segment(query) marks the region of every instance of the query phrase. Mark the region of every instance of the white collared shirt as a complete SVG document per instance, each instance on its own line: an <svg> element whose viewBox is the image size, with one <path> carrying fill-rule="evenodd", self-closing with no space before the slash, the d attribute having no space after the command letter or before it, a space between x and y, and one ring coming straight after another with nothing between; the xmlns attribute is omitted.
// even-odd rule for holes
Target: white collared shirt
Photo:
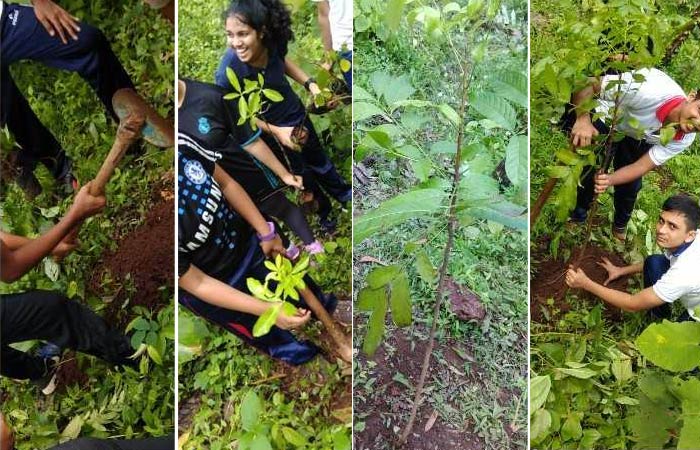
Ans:
<svg viewBox="0 0 700 450"><path fill-rule="evenodd" d="M696 238L678 257L668 253L666 255L670 261L670 268L652 288L657 295L664 301L669 303L680 301L686 308L691 317L696 321L700 321L700 238Z"/></svg>

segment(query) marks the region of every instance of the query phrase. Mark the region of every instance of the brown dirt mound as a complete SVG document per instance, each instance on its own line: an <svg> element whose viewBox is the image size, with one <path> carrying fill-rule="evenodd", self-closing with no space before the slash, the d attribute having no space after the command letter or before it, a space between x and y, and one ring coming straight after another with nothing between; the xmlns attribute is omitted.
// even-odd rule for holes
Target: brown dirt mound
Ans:
<svg viewBox="0 0 700 450"><path fill-rule="evenodd" d="M91 281L91 288L96 292L106 295L115 295L106 312L106 319L112 323L125 324L129 317L119 317L119 312L128 294L122 286L133 283L134 292L130 299L130 306L140 305L153 310L167 303L159 289L162 285L173 289L174 243L174 221L173 217L174 199L170 198L158 201L149 211L143 224L122 238L116 251L106 256ZM101 282L105 277L109 277L121 285L117 292L105 292Z"/></svg>
<svg viewBox="0 0 700 450"><path fill-rule="evenodd" d="M557 313L567 313L572 307L565 298L567 293L575 293L580 298L584 298L596 303L605 303L605 316L612 320L619 322L622 318L622 311L609 305L586 291L569 289L565 282L565 275L569 266L577 261L581 252L581 248L576 248L572 253L570 258L566 261L552 258L543 251L533 255L533 266L535 273L531 283L531 300L530 304L531 320L539 323L552 322L557 319ZM602 284L607 278L607 271L597 264L605 256L615 265L626 265L622 258L601 248L589 245L580 263L580 268L594 281ZM618 290L626 290L628 277L623 277L610 283L607 287Z"/></svg>

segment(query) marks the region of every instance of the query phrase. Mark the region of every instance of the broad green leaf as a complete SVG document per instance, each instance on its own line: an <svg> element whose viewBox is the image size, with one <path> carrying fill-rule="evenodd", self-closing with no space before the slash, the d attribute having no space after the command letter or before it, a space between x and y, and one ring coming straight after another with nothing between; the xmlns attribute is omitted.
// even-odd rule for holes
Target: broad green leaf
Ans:
<svg viewBox="0 0 700 450"><path fill-rule="evenodd" d="M499 190L498 183L494 178L488 175L470 172L464 174L460 182L458 200L462 203L468 204L488 200L496 200L499 195Z"/></svg>
<svg viewBox="0 0 700 450"><path fill-rule="evenodd" d="M524 108L528 108L528 100L527 77L522 73L514 71L507 71L499 74L494 78L490 80L490 84L495 88L494 91L499 93L500 96L509 100L519 106Z"/></svg>
<svg viewBox="0 0 700 450"><path fill-rule="evenodd" d="M398 30L403 13L404 6L405 4L405 0L388 0L384 9L384 22L388 31L392 33Z"/></svg>
<svg viewBox="0 0 700 450"><path fill-rule="evenodd" d="M379 304L372 313L368 322L366 334L363 343L363 352L369 356L373 355L378 347L383 337L385 326L385 319L387 310L386 306L386 302L383 305Z"/></svg>
<svg viewBox="0 0 700 450"><path fill-rule="evenodd" d="M273 450L270 442L267 436L263 435L257 435L253 440L250 445L250 450Z"/></svg>
<svg viewBox="0 0 700 450"><path fill-rule="evenodd" d="M363 102L353 102L353 121L357 122L368 119L372 117L377 115L384 116L384 112L377 106L371 103Z"/></svg>
<svg viewBox="0 0 700 450"><path fill-rule="evenodd" d="M530 384L530 411L534 412L544 405L551 389L551 378L546 374L545 376L537 376L531 379Z"/></svg>
<svg viewBox="0 0 700 450"><path fill-rule="evenodd" d="M691 450L697 450L700 445L700 378L695 377L687 380L679 381L675 390L681 401L683 423L678 442L678 449Z"/></svg>
<svg viewBox="0 0 700 450"><path fill-rule="evenodd" d="M364 101L372 103L376 102L375 97L370 94L370 93L360 86L354 85L352 94L354 102Z"/></svg>
<svg viewBox="0 0 700 450"><path fill-rule="evenodd" d="M517 117L516 113L512 106L505 100L496 94L488 92L480 92L470 96L470 104L471 108L480 114L496 123L507 130L512 130L516 127Z"/></svg>
<svg viewBox="0 0 700 450"><path fill-rule="evenodd" d="M543 408L539 409L533 414L530 426L530 434L531 442L537 443L549 434L552 423L552 418L550 412Z"/></svg>
<svg viewBox="0 0 700 450"><path fill-rule="evenodd" d="M636 340L636 345L645 357L657 366L673 372L686 372L692 370L700 365L700 323L694 322L672 323L668 321L658 324L653 324L646 328Z"/></svg>
<svg viewBox="0 0 700 450"><path fill-rule="evenodd" d="M460 215L475 218L489 220L523 232L527 231L528 225L528 217L526 212L526 208L503 200L499 200L485 205L475 206L470 206L460 211Z"/></svg>
<svg viewBox="0 0 700 450"><path fill-rule="evenodd" d="M163 364L162 358L156 347L152 346L153 345L148 345L146 349L147 349L147 352L150 357L156 364L161 365Z"/></svg>
<svg viewBox="0 0 700 450"><path fill-rule="evenodd" d="M284 426L281 429L283 435L286 441L290 443L296 447L302 447L307 445L307 440L299 433L291 427Z"/></svg>
<svg viewBox="0 0 700 450"><path fill-rule="evenodd" d="M261 400L253 390L247 392L242 401L240 409L241 419L241 425L244 430L249 431L257 424L262 408Z"/></svg>
<svg viewBox="0 0 700 450"><path fill-rule="evenodd" d="M558 368L557 371L563 374L580 379L587 379L597 375L599 372L586 368L579 368L575 369L569 368Z"/></svg>
<svg viewBox="0 0 700 450"><path fill-rule="evenodd" d="M567 417L560 431L561 436L563 441L574 440L578 440L582 435L582 428L580 422L579 413L570 413Z"/></svg>
<svg viewBox="0 0 700 450"><path fill-rule="evenodd" d="M425 250L421 249L416 252L415 261L416 269L419 275L425 282L430 283L434 283L437 275L436 270L430 260Z"/></svg>
<svg viewBox="0 0 700 450"><path fill-rule="evenodd" d="M400 327L404 327L410 325L412 322L412 315L409 282L406 273L402 272L398 277L394 279L391 285L390 305L393 322Z"/></svg>
<svg viewBox="0 0 700 450"><path fill-rule="evenodd" d="M205 322L201 319L188 314L184 314L180 313L178 316L178 343L188 346L198 345L208 338L210 334Z"/></svg>
<svg viewBox="0 0 700 450"><path fill-rule="evenodd" d="M392 282L392 280L400 274L401 270L400 266L396 265L390 265L388 266L379 266L373 269L366 277L366 282L371 289L377 289Z"/></svg>
<svg viewBox="0 0 700 450"><path fill-rule="evenodd" d="M241 87L238 78L232 68L228 67L226 69L226 75L229 81L229 82L236 92L240 93L241 91Z"/></svg>
<svg viewBox="0 0 700 450"><path fill-rule="evenodd" d="M641 391L653 402L657 403L662 402L667 403L670 408L671 403L670 400L672 398L667 386L668 380L668 376L655 372L645 372L638 378L638 385Z"/></svg>
<svg viewBox="0 0 700 450"><path fill-rule="evenodd" d="M370 78L371 85L375 93L384 98L385 102L388 106L393 106L397 103L408 99L415 91L411 84L407 75L403 75L396 77L381 71L377 71L372 74Z"/></svg>
<svg viewBox="0 0 700 450"><path fill-rule="evenodd" d="M388 228L399 224L409 219L422 218L436 213L442 209L444 200L447 196L445 192L439 189L432 189L428 188L411 191L401 194L383 203L376 208L355 219L353 237L353 242L358 243L367 238Z"/></svg>
<svg viewBox="0 0 700 450"><path fill-rule="evenodd" d="M60 265L52 258L48 257L44 259L44 271L46 275L51 281L56 282L60 274Z"/></svg>
<svg viewBox="0 0 700 450"><path fill-rule="evenodd" d="M281 310L281 302L280 304L269 307L256 321L253 328L253 337L259 337L267 334L275 323Z"/></svg>
<svg viewBox="0 0 700 450"><path fill-rule="evenodd" d="M263 89L263 95L268 99L273 102L282 102L284 99L282 95L277 91L272 89Z"/></svg>
<svg viewBox="0 0 700 450"><path fill-rule="evenodd" d="M582 434L582 438L579 442L578 450L586 450L596 448L595 443L602 437L601 433L597 430L593 429L584 429Z"/></svg>
<svg viewBox="0 0 700 450"><path fill-rule="evenodd" d="M342 429L334 433L333 438L333 450L351 450L352 445L349 433Z"/></svg>
<svg viewBox="0 0 700 450"><path fill-rule="evenodd" d="M505 166L507 176L514 185L522 187L526 187L529 173L529 148L527 136L518 135L512 137L506 150L506 159Z"/></svg>
<svg viewBox="0 0 700 450"><path fill-rule="evenodd" d="M670 413L670 409L671 401L666 405L653 402L647 396L642 394L639 399L640 403L639 407L634 409L629 418L629 426L637 441L635 448L646 449L662 449L675 431L670 430L677 428L676 420ZM672 400L670 394L665 400Z"/></svg>
<svg viewBox="0 0 700 450"><path fill-rule="evenodd" d="M438 111L454 125L459 126L461 122L461 119L458 113L449 105L443 103L438 106Z"/></svg>
<svg viewBox="0 0 700 450"><path fill-rule="evenodd" d="M440 154L456 154L457 146L456 142L452 141L444 140L440 140L431 144L430 149L431 153Z"/></svg>
<svg viewBox="0 0 700 450"><path fill-rule="evenodd" d="M357 299L357 308L361 311L365 311L369 312L374 310L382 303L386 304L386 289L384 285L382 287L375 289L368 287L363 288L358 294Z"/></svg>

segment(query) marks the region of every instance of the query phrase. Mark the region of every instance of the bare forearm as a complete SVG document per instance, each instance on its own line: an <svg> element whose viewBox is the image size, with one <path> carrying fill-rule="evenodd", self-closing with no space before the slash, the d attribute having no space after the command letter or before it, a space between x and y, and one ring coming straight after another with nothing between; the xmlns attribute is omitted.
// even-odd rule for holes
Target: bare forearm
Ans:
<svg viewBox="0 0 700 450"><path fill-rule="evenodd" d="M260 161L274 172L278 177L283 178L290 175L288 170L277 158L267 145L262 139L258 139L244 148L249 153Z"/></svg>
<svg viewBox="0 0 700 450"><path fill-rule="evenodd" d="M629 183L640 178L656 167L648 153L647 153L634 163L630 165L621 168L609 175L610 185L616 186Z"/></svg>
<svg viewBox="0 0 700 450"><path fill-rule="evenodd" d="M53 250L71 231L76 226L81 222L71 211L47 232L41 236L35 239L30 239L22 246L12 250L10 245L3 244L2 267L2 281L7 282L11 282L20 278L35 266L46 256L50 254Z"/></svg>
<svg viewBox="0 0 700 450"><path fill-rule="evenodd" d="M631 275L635 274L640 273L643 271L643 263L636 263L631 265L623 267L620 268L622 276Z"/></svg>
<svg viewBox="0 0 700 450"><path fill-rule="evenodd" d="M4 243L6 247L10 250L15 250L21 247L31 241L33 239L4 232L0 232L0 237Z"/></svg>
<svg viewBox="0 0 700 450"><path fill-rule="evenodd" d="M259 235L266 235L270 232L266 221L245 190L234 180L229 176L217 165L215 169L214 177L221 187L225 198L234 210L240 214L256 231Z"/></svg>
<svg viewBox="0 0 700 450"><path fill-rule="evenodd" d="M222 282L204 273L197 268L192 266L179 280L179 285L189 293L210 304L220 307L259 316L263 314L271 305L270 303L261 301Z"/></svg>
<svg viewBox="0 0 700 450"><path fill-rule="evenodd" d="M310 77L295 63L288 58L285 58L285 65L286 71L285 69L286 74L300 84L304 84Z"/></svg>
<svg viewBox="0 0 700 450"><path fill-rule="evenodd" d="M329 13L330 7L328 1L323 1L318 3L317 7L318 9L318 22L321 34L321 38L325 51L332 51L332 37L330 27L329 17Z"/></svg>

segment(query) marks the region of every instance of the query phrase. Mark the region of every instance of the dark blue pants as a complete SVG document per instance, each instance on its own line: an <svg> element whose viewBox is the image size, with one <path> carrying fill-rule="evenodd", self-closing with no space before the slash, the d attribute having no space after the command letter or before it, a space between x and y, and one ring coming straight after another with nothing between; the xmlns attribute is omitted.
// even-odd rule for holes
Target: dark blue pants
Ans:
<svg viewBox="0 0 700 450"><path fill-rule="evenodd" d="M638 193L642 186L642 178L614 187L614 216L613 225L617 228L621 229L625 228L631 217ZM625 136L623 139L612 144L614 155L612 164L615 171L634 163L652 148L648 143ZM596 168L588 166L583 169L583 176L578 189L576 207L571 216L574 221L585 221L594 197L594 180ZM576 120L576 114L570 104L560 122L561 128L569 134ZM594 125L601 135L608 134L609 128L599 119ZM596 151L604 152L602 144Z"/></svg>
<svg viewBox="0 0 700 450"><path fill-rule="evenodd" d="M644 289L652 286L670 269L670 262L664 255L660 255L651 255L645 259L643 267L643 275ZM649 316L655 320L670 319L672 312L671 304L668 303L654 308L648 311Z"/></svg>
<svg viewBox="0 0 700 450"><path fill-rule="evenodd" d="M202 317L236 335L245 342L272 357L294 365L299 365L309 361L318 354L319 348L309 342L301 342L289 331L273 326L268 334L260 337L254 337L252 331L258 316L219 307L208 303L182 290L179 296L179 302L197 315ZM226 281L230 286L238 290L249 294L246 284L246 279L250 277L263 281L269 271L264 265L265 259L255 236L251 241L249 251L232 277ZM337 304L337 300L334 295L324 295L318 286L308 275L304 281L331 314ZM302 308L309 308L302 299L298 302L287 300Z"/></svg>
<svg viewBox="0 0 700 450"><path fill-rule="evenodd" d="M111 49L108 41L101 31L85 23L81 23L77 42L71 39L64 45L58 37L51 37L35 16L33 8L5 3L0 24L1 38L0 45L1 75L1 110L0 125L7 125L22 149L19 153L19 162L22 169L32 171L40 161L58 178L64 176L70 168L70 161L56 139L41 123L12 79L9 68L12 63L23 60L33 60L54 68L76 72L89 83L109 112L115 117L111 102L114 93L121 88L134 88L133 83Z"/></svg>

